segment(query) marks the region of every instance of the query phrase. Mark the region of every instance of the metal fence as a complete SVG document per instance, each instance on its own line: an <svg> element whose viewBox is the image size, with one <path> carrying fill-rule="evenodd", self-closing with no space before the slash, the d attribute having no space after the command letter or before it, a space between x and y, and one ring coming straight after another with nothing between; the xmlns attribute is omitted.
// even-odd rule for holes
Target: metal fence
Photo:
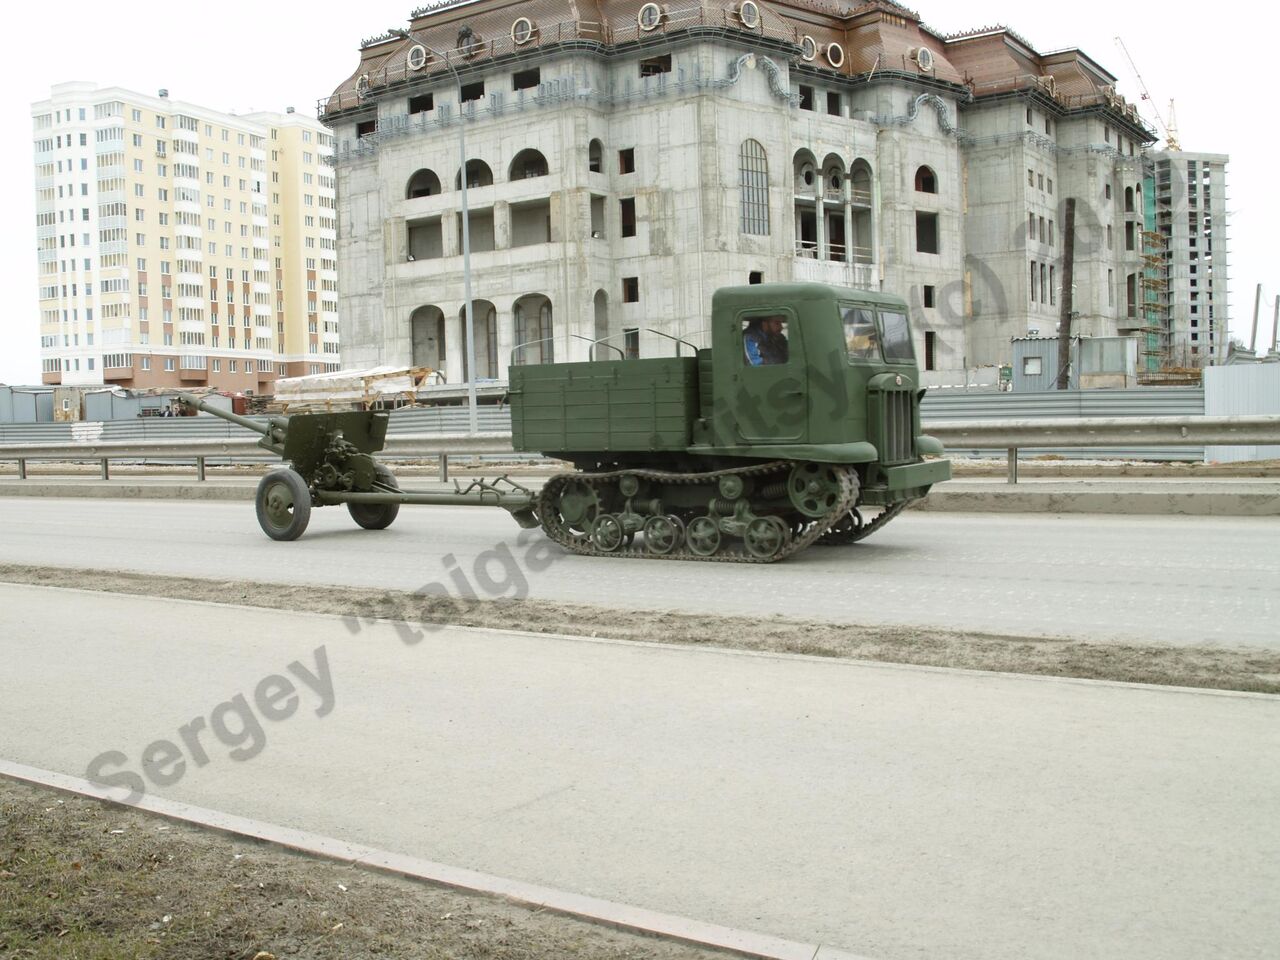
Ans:
<svg viewBox="0 0 1280 960"><path fill-rule="evenodd" d="M1115 418L1197 417L1205 414L1205 393L1201 387L1180 387L1017 393L927 393L921 407L921 416L928 431L940 424L953 422ZM1024 456L1053 455L1084 459L1135 459L1169 461L1204 460L1204 448L1180 446L1100 446L1086 448L1064 447L1036 447L1022 450ZM954 457L985 455L1002 452L998 449L966 446L949 447L948 454Z"/></svg>

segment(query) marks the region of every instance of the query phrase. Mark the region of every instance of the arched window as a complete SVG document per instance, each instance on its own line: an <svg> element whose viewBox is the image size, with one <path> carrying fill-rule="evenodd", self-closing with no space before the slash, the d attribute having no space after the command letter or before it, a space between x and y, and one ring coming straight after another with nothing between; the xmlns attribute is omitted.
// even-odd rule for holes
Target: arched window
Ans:
<svg viewBox="0 0 1280 960"><path fill-rule="evenodd" d="M594 139L589 142L588 158L589 172L598 173L603 172L603 146L600 140Z"/></svg>
<svg viewBox="0 0 1280 960"><path fill-rule="evenodd" d="M1125 212L1130 213L1135 212L1134 197L1134 191L1132 187L1126 187L1125 196Z"/></svg>
<svg viewBox="0 0 1280 960"><path fill-rule="evenodd" d="M770 233L768 168L766 152L761 144L752 138L742 142L740 153L740 187L741 233L766 236Z"/></svg>
<svg viewBox="0 0 1280 960"><path fill-rule="evenodd" d="M938 193L937 178L933 170L927 166L922 166L918 168L915 177L915 191L923 193L934 194Z"/></svg>
<svg viewBox="0 0 1280 960"><path fill-rule="evenodd" d="M406 190L406 198L410 199L441 194L441 186L438 176L430 169L424 168L416 171L408 182Z"/></svg>
<svg viewBox="0 0 1280 960"><path fill-rule="evenodd" d="M546 158L538 150L529 148L518 152L510 166L508 180L513 181L546 176L549 172Z"/></svg>
<svg viewBox="0 0 1280 960"><path fill-rule="evenodd" d="M534 294L525 296L517 300L513 308L513 320L515 347L512 356L512 364L541 364L554 362L554 343L553 313L551 301L546 296Z"/></svg>
<svg viewBox="0 0 1280 960"><path fill-rule="evenodd" d="M466 165L468 188L475 188L492 185L494 181L492 173L489 167L484 161L476 159L469 159ZM461 172L455 176L455 189L461 189Z"/></svg>

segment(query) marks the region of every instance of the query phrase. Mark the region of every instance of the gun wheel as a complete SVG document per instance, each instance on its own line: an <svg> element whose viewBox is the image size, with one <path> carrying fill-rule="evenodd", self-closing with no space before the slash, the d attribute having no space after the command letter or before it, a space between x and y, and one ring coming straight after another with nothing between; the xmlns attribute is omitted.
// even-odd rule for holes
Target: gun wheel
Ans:
<svg viewBox="0 0 1280 960"><path fill-rule="evenodd" d="M360 527L370 530L380 530L389 527L397 518L400 508L400 503L347 503L350 516ZM380 463L376 467L375 485L392 490L399 490L397 481L393 473Z"/></svg>
<svg viewBox="0 0 1280 960"><path fill-rule="evenodd" d="M267 536L276 541L290 541L298 539L305 531L309 523L311 511L311 495L305 480L296 472L290 469L281 469L270 472L260 481L256 496L256 511L260 526Z"/></svg>

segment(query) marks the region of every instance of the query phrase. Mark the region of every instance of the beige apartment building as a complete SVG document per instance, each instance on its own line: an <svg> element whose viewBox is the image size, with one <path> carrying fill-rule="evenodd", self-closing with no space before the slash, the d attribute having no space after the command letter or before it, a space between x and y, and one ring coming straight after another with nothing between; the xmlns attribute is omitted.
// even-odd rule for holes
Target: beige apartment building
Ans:
<svg viewBox="0 0 1280 960"><path fill-rule="evenodd" d="M77 82L53 86L50 98L32 105L37 214L40 332L44 384L138 387L207 387L240 392L271 393L275 379L337 370L339 354L334 183L331 134L317 121L293 112L232 115L159 96Z"/></svg>

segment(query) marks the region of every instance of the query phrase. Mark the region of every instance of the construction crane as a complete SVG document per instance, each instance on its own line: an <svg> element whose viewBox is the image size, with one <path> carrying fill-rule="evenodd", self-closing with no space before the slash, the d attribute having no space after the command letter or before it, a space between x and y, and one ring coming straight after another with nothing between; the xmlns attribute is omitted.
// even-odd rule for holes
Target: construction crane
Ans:
<svg viewBox="0 0 1280 960"><path fill-rule="evenodd" d="M1137 81L1141 94L1141 99L1149 104L1164 135L1168 149L1180 152L1181 148L1176 127L1176 116L1174 112L1174 101L1170 100L1170 114L1171 122L1167 126L1155 104L1137 67L1122 38L1116 35L1115 40L1125 56Z"/></svg>

